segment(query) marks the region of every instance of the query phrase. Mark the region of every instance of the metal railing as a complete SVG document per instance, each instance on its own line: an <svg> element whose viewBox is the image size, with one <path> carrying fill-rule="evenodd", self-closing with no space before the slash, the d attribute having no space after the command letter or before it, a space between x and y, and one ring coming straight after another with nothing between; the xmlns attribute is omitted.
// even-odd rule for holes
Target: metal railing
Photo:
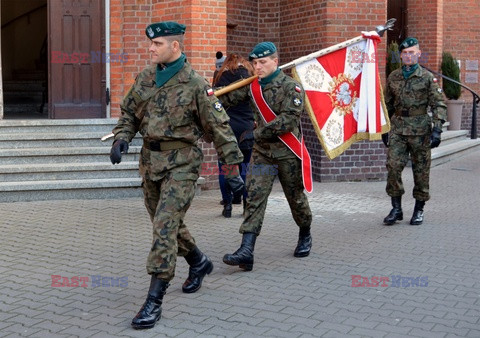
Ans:
<svg viewBox="0 0 480 338"><path fill-rule="evenodd" d="M472 107L472 113L471 134L471 139L476 139L477 137L477 106L480 102L480 97L477 93L467 86L453 79L438 72L436 72L423 65L420 65L424 68L434 74L440 76L445 79L459 85L470 92L473 96Z"/></svg>

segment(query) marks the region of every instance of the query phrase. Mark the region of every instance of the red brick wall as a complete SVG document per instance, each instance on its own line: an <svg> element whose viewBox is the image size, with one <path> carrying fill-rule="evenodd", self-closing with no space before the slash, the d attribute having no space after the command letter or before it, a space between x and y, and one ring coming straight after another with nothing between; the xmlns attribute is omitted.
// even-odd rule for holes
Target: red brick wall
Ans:
<svg viewBox="0 0 480 338"><path fill-rule="evenodd" d="M110 67L111 89L111 117L118 117L120 113L119 105L139 72L148 65L149 59L148 48L149 46L148 39L145 35L145 28L151 21L150 14L152 10L151 0L110 0L110 52L120 54L125 53L128 61L123 63L111 63Z"/></svg>
<svg viewBox="0 0 480 338"><path fill-rule="evenodd" d="M444 11L443 4L443 0L420 0L415 1L408 1L408 27L407 31L409 36L416 37L419 41L423 56L423 64L436 71L439 71L441 62L441 57L443 49L443 15Z"/></svg>
<svg viewBox="0 0 480 338"><path fill-rule="evenodd" d="M480 64L480 55L478 51L480 44L480 26L477 21L480 16L480 0L471 0L463 1L455 0L453 1L443 1L444 16L443 21L443 50L449 52L460 61L461 71L460 75L462 84L463 83L472 89L478 94L480 94L480 83L466 83L465 79L467 72L476 73L479 82L480 80L480 70L466 70L466 60L476 60ZM461 99L465 100L465 104L462 116L462 129L471 130L472 114L472 94L468 91L463 89ZM480 133L480 112L477 112L477 133Z"/></svg>
<svg viewBox="0 0 480 338"><path fill-rule="evenodd" d="M237 53L245 57L246 57L258 41L258 9L259 5L257 0L227 0L227 53Z"/></svg>

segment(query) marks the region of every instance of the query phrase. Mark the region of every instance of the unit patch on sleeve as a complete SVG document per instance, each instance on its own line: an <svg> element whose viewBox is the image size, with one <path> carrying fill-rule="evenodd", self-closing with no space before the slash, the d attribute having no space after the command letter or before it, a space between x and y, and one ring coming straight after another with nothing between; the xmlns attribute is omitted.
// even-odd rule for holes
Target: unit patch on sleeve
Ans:
<svg viewBox="0 0 480 338"><path fill-rule="evenodd" d="M217 102L214 102L213 106L218 112L222 111L223 107L220 101L215 101Z"/></svg>

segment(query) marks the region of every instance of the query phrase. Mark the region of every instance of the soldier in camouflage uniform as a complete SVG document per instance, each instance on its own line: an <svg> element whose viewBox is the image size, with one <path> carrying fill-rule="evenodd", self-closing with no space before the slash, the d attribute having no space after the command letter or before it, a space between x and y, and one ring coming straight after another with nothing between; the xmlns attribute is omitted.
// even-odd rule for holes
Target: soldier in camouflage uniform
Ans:
<svg viewBox="0 0 480 338"><path fill-rule="evenodd" d="M392 225L398 220L403 220L403 214L401 206L401 197L405 193L401 176L409 158L411 159L414 182L413 196L416 201L410 225L422 225L424 215L423 210L425 203L430 198L429 189L429 179L431 159L431 148L438 147L441 141L442 126L446 119L446 106L443 98L442 91L433 75L418 64L418 58L422 55L416 38L408 38L400 44L399 48L403 66L390 74L388 78L385 99L386 104L391 121L391 129L390 134L384 134L382 138L388 148L387 163L388 173L386 191L391 198L393 208L384 220L384 225ZM432 117L427 114L427 107L431 107Z"/></svg>
<svg viewBox="0 0 480 338"><path fill-rule="evenodd" d="M271 191L275 177L278 176L292 213L294 219L299 228L299 237L298 244L294 252L294 257L304 257L309 255L312 243L310 228L312 220L312 215L303 186L301 160L277 137L290 131L301 140L300 116L304 110L304 98L305 94L302 87L278 67L278 55L275 45L271 42L262 42L257 45L249 55L259 79L262 94L267 104L277 116L272 122L266 123L263 119L249 86L246 86L221 96L222 103L227 107L248 99L254 111L256 127L254 134L255 141L247 187L247 199L244 220L239 231L243 234L241 247L234 254L226 254L223 259L226 264L236 265L249 272L253 267L253 252L256 238L260 233L265 214L268 198Z"/></svg>
<svg viewBox="0 0 480 338"><path fill-rule="evenodd" d="M153 65L143 70L137 77L121 106L121 116L113 131L115 138L110 157L113 164L120 163L122 154L127 152L129 143L138 131L143 137L143 145L140 157L140 173L143 179L142 187L144 194L145 205L153 224L153 241L147 262L147 272L152 276L147 298L143 306L131 323L135 329L144 329L153 327L160 318L163 298L170 281L174 278L177 255L184 256L190 266L189 275L182 288L183 292L190 293L197 291L201 286L204 276L213 270L213 265L209 258L200 251L183 221L186 213L193 199L197 180L203 159L203 155L198 142L202 136L214 143L219 156L225 163L233 165L242 162L243 156L238 147L235 136L230 128L227 114L209 86L208 82L194 71L182 52L185 26L174 22L162 22L149 25L146 30L147 37L151 39L150 51ZM226 179L234 191L243 190L243 182L238 174L232 174Z"/></svg>

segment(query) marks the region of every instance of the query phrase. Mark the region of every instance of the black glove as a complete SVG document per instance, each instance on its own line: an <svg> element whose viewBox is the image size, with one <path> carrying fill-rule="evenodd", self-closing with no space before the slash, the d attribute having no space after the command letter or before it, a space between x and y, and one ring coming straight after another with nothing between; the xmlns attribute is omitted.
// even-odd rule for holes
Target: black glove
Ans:
<svg viewBox="0 0 480 338"><path fill-rule="evenodd" d="M441 135L442 131L440 128L436 127L434 127L432 131L431 138L431 143L430 147L433 148L435 148L439 146L441 142Z"/></svg>
<svg viewBox="0 0 480 338"><path fill-rule="evenodd" d="M112 164L120 163L121 161L122 153L123 153L127 154L129 146L127 142L126 141L122 139L118 139L113 143L110 154L110 157Z"/></svg>
<svg viewBox="0 0 480 338"><path fill-rule="evenodd" d="M389 142L389 137L388 133L385 133L381 135L383 143L384 143L385 147L389 148L387 147L389 147L388 140Z"/></svg>
<svg viewBox="0 0 480 338"><path fill-rule="evenodd" d="M241 176L239 174L238 176L230 177L225 177L225 180L228 185L235 196L237 194L243 193L243 192L245 185L243 180Z"/></svg>

